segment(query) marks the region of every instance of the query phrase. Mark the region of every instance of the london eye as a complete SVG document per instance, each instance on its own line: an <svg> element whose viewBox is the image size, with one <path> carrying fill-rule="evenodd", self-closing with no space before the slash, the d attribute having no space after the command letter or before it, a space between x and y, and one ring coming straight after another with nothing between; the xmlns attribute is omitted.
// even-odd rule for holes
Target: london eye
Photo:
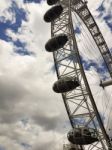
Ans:
<svg viewBox="0 0 112 150"><path fill-rule="evenodd" d="M53 53L54 62L58 80L54 83L53 87L53 91L57 93L61 93L63 100L70 122L71 126L71 130L67 133L67 137L70 144L68 145L64 145L64 149L75 150L111 150L112 148L111 140L108 133L107 134L106 126L108 126L108 118L105 126L102 115L100 114L100 110L97 106L96 101L98 101L98 98L93 91L93 81L89 81L88 68L92 70L92 76L94 76L93 72L97 72L99 79L98 85L103 91L107 87L112 86L112 55L110 51L100 30L87 6L87 1L83 0L47 0L47 4L52 7L45 13L44 18L45 22L51 23L51 38L46 42L45 47L47 51ZM102 76L101 72L102 69L104 71ZM89 53L91 53L92 58L91 59ZM98 65L100 61L101 66Z"/></svg>

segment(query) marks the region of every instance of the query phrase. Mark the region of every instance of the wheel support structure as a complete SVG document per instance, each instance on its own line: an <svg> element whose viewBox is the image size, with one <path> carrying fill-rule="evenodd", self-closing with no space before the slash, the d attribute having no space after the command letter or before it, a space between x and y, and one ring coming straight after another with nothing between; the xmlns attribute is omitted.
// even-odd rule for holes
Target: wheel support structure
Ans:
<svg viewBox="0 0 112 150"><path fill-rule="evenodd" d="M63 100L67 111L72 128L81 127L82 125L86 127L91 127L95 129L99 140L97 143L93 144L90 145L88 149L111 150L112 148L112 144L111 146L110 140L106 132L100 115L96 106L95 101L92 95L84 70L79 52L77 44L75 37L72 20L72 14L70 14L76 12L78 16L82 19L84 23L87 27L90 32L100 51L104 60L111 78L112 78L112 58L111 54L103 37L99 29L86 4L81 0L62 0L58 3L62 5L64 9L63 12L58 19L54 20L51 24L51 36L53 37L61 33L62 33L66 34L69 40L68 41L65 46L57 51L53 52L54 61L58 79L68 76L77 78L80 84L80 86L76 89L72 91L64 93L62 93ZM85 149L85 146L76 145L77 150L78 149Z"/></svg>

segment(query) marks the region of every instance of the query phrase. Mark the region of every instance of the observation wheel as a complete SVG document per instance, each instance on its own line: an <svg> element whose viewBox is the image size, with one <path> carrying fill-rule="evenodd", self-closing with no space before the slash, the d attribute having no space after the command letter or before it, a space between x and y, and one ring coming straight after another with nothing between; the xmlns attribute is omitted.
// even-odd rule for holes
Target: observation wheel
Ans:
<svg viewBox="0 0 112 150"><path fill-rule="evenodd" d="M85 60L84 62L83 54L80 51L80 46L78 45L77 36L75 29L77 26L74 25L75 19L74 21L74 16L80 20L80 25L85 27L83 29L88 31L89 35L94 42L96 46L94 49L97 49L98 53L97 59L101 59L100 61L102 65L104 70L106 70L106 76L101 78L99 85L102 89L107 86L112 85L112 56L106 43L96 23L87 6L87 2L80 0L47 0L48 5L51 5L51 8L45 13L44 18L45 22L51 23L51 39L46 43L45 47L48 52L52 52L53 54L55 67L58 79L53 86L53 90L57 93L61 93L70 122L72 130L68 132L67 137L70 144L67 148L65 144L63 149L76 150L111 150L112 148L111 142L109 136L106 131L102 118L96 105L96 101L93 93L91 89L84 64Z"/></svg>

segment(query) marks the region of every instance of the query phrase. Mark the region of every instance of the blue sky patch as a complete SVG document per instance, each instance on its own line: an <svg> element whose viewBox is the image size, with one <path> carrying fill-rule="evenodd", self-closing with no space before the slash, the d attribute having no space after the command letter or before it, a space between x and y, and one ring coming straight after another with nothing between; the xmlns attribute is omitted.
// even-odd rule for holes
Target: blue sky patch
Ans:
<svg viewBox="0 0 112 150"><path fill-rule="evenodd" d="M79 118L75 118L71 121L75 124L78 125L84 125L85 121L85 118L81 117Z"/></svg>
<svg viewBox="0 0 112 150"><path fill-rule="evenodd" d="M95 62L91 60L87 61L83 59L81 59L85 70L89 70L91 67L92 65L94 67L99 74L103 75L104 80L106 78L105 73L107 72L107 68L104 62L102 64L101 63L99 67L98 64Z"/></svg>
<svg viewBox="0 0 112 150"><path fill-rule="evenodd" d="M15 17L15 22L14 23L10 21L12 20L7 20L4 22L0 21L0 39L7 41L11 40L10 39L10 37L6 35L6 30L9 29L16 33L17 31L18 33L18 30L21 26L23 20L26 21L27 21L27 18L26 13L22 8L18 8L17 4L13 1L12 2L11 8L10 6L7 10L9 13L13 13ZM0 17L1 19L0 20L3 20L3 16Z"/></svg>
<svg viewBox="0 0 112 150"><path fill-rule="evenodd" d="M29 123L29 119L28 118L24 118L22 119L21 120L22 124L25 126Z"/></svg>
<svg viewBox="0 0 112 150"><path fill-rule="evenodd" d="M55 68L55 64L54 63L51 67L50 72L51 70L54 74L56 72Z"/></svg>
<svg viewBox="0 0 112 150"><path fill-rule="evenodd" d="M21 42L20 40L13 41L13 40L10 36L6 34L6 30L8 29L13 31L11 32L18 33L18 29L21 27L23 19L25 21L27 21L27 15L24 9L20 8L18 8L18 4L17 6L16 2L12 1L12 2L11 6L6 10L10 13L8 14L12 14L10 15L14 14L13 15L15 22L11 22L13 21L7 19L7 21L4 16L1 16L0 19L1 20L0 23L0 39L1 39L8 42L13 42L13 43L15 47L14 52L22 56L27 55L34 55L34 53L30 51L29 52L26 48L26 44L25 42Z"/></svg>
<svg viewBox="0 0 112 150"><path fill-rule="evenodd" d="M25 42L21 42L20 40L17 40L13 42L15 46L19 47L20 49L21 47L25 48L26 44Z"/></svg>
<svg viewBox="0 0 112 150"><path fill-rule="evenodd" d="M26 56L26 55L30 56L33 55L34 57L34 53L30 51L26 50L28 49L20 48L18 48L14 50L14 52L22 56Z"/></svg>
<svg viewBox="0 0 112 150"><path fill-rule="evenodd" d="M74 31L76 34L80 34L81 32L80 28L78 27L77 26L74 30Z"/></svg>
<svg viewBox="0 0 112 150"><path fill-rule="evenodd" d="M39 3L43 0L24 0L24 3L33 3L31 2L38 3Z"/></svg>
<svg viewBox="0 0 112 150"><path fill-rule="evenodd" d="M7 36L5 32L7 32L5 31L11 27L11 22L9 21L7 21L4 23L0 21L0 39L7 41L11 40L10 39L9 36Z"/></svg>
<svg viewBox="0 0 112 150"><path fill-rule="evenodd" d="M105 7L104 2L105 2L105 0L103 0L103 2L101 3L101 5L95 10L99 12L98 18L101 18L101 16L107 25L112 32L112 21L111 20L112 20L112 13L108 11L107 12L109 12L109 13L105 15L106 9L110 9L111 10L112 3L110 2L110 8L107 8ZM110 14L109 13L110 13Z"/></svg>
<svg viewBox="0 0 112 150"><path fill-rule="evenodd" d="M105 10L104 4L104 0L99 7L98 6L97 11L102 12L106 11Z"/></svg>
<svg viewBox="0 0 112 150"><path fill-rule="evenodd" d="M2 146L0 145L0 150L7 150Z"/></svg>
<svg viewBox="0 0 112 150"><path fill-rule="evenodd" d="M110 48L110 52L112 52L112 48Z"/></svg>
<svg viewBox="0 0 112 150"><path fill-rule="evenodd" d="M32 146L26 143L23 142L19 144L26 149L32 148L30 147Z"/></svg>
<svg viewBox="0 0 112 150"><path fill-rule="evenodd" d="M112 15L111 14L104 17L103 18L110 29L112 32L112 20L111 22L112 18Z"/></svg>
<svg viewBox="0 0 112 150"><path fill-rule="evenodd" d="M14 51L16 53L22 56L29 55L34 55L34 53L26 49L26 43L24 42L19 41L21 40L17 40L13 42L16 47Z"/></svg>

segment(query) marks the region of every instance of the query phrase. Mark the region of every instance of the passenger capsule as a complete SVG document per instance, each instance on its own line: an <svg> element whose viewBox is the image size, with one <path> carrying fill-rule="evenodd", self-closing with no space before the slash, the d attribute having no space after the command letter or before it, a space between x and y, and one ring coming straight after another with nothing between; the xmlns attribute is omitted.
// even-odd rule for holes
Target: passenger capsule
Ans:
<svg viewBox="0 0 112 150"><path fill-rule="evenodd" d="M46 12L44 16L44 20L47 22L49 22L53 21L59 17L63 10L63 7L61 5L57 5L53 7Z"/></svg>
<svg viewBox="0 0 112 150"><path fill-rule="evenodd" d="M62 93L70 91L74 89L79 86L79 82L75 79L77 78L69 77L66 77L62 78L55 82L53 86L53 90L57 93Z"/></svg>
<svg viewBox="0 0 112 150"><path fill-rule="evenodd" d="M52 38L46 43L45 48L48 52L53 52L61 48L65 45L68 40L67 36L64 34L60 34Z"/></svg>
<svg viewBox="0 0 112 150"><path fill-rule="evenodd" d="M49 5L53 5L57 3L59 0L47 0L47 4Z"/></svg>
<svg viewBox="0 0 112 150"><path fill-rule="evenodd" d="M72 144L85 145L91 144L98 141L98 139L96 133L94 129L86 128L76 128L78 129L74 129L68 132L68 136L67 134L68 139Z"/></svg>

